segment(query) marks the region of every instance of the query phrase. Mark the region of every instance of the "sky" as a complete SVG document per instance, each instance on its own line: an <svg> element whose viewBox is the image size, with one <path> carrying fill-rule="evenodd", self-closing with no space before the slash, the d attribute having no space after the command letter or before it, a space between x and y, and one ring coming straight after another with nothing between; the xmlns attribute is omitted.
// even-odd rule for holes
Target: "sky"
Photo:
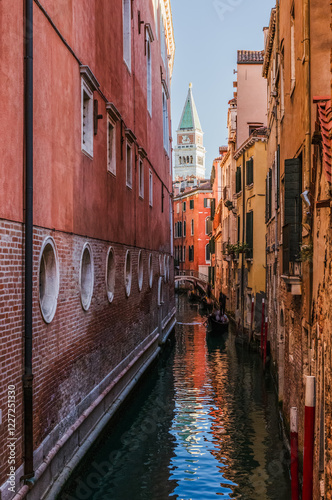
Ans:
<svg viewBox="0 0 332 500"><path fill-rule="evenodd" d="M227 116L228 102L233 96L233 82L237 79L232 70L236 70L237 50L263 50L263 27L269 25L270 13L275 4L275 0L171 0L176 49L175 54L175 61L171 87L172 107L172 121L173 143L176 143L176 131L178 127L188 91L189 83L193 83L193 94L204 134L204 145L207 151L206 158L206 178L210 176L213 159L219 155L219 146L227 145Z"/></svg>

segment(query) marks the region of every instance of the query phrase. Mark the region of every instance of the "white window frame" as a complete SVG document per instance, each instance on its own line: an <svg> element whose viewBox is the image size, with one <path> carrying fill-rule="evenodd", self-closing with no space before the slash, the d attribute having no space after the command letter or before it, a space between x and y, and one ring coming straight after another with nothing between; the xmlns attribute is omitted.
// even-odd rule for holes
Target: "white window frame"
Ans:
<svg viewBox="0 0 332 500"><path fill-rule="evenodd" d="M162 100L163 120L163 140L164 148L167 154L169 154L169 127L168 110L168 106L166 93L163 87L162 92Z"/></svg>
<svg viewBox="0 0 332 500"><path fill-rule="evenodd" d="M113 121L109 115L107 117L107 170L114 175L116 175L116 124L114 120ZM112 145L110 148L110 127L112 127Z"/></svg>
<svg viewBox="0 0 332 500"><path fill-rule="evenodd" d="M93 141L94 137L93 110L93 92L86 82L81 77L81 149L88 157L93 158ZM85 97L86 95L88 100L85 108Z"/></svg>
<svg viewBox="0 0 332 500"><path fill-rule="evenodd" d="M131 189L132 189L133 171L133 155L132 144L131 142L127 140L126 143L126 186ZM128 153L130 150L130 168L129 170L128 159Z"/></svg>
<svg viewBox="0 0 332 500"><path fill-rule="evenodd" d="M291 69L291 87L290 94L292 95L293 92L295 87L296 81L296 64L295 43L295 19L294 6L291 15Z"/></svg>
<svg viewBox="0 0 332 500"><path fill-rule="evenodd" d="M131 72L131 0L122 0L123 18L123 59L127 66L129 71Z"/></svg>
<svg viewBox="0 0 332 500"><path fill-rule="evenodd" d="M147 109L150 115L151 117L152 115L152 67L151 46L151 42L148 30L146 30L146 47L147 69Z"/></svg>
<svg viewBox="0 0 332 500"><path fill-rule="evenodd" d="M153 175L151 169L149 171L149 206L152 207L153 205Z"/></svg>
<svg viewBox="0 0 332 500"><path fill-rule="evenodd" d="M142 158L139 158L139 197L142 199L144 199L144 163Z"/></svg>

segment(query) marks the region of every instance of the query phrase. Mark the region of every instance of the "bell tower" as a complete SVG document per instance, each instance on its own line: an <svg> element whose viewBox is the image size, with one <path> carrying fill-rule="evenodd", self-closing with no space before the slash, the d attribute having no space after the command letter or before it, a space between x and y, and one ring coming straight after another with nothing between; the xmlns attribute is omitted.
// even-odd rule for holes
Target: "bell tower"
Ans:
<svg viewBox="0 0 332 500"><path fill-rule="evenodd" d="M175 179L191 176L201 179L205 179L205 159L206 151L203 145L203 133L194 100L192 90L192 85L190 82L188 93L177 132L177 144L174 150L174 173Z"/></svg>

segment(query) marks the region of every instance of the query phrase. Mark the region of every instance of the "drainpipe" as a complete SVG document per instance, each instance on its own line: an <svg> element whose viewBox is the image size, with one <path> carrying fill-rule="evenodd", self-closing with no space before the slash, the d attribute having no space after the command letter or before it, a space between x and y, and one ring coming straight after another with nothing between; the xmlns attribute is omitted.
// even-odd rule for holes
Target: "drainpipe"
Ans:
<svg viewBox="0 0 332 500"><path fill-rule="evenodd" d="M25 322L24 355L25 359L23 381L24 417L24 480L30 479L34 476L33 457L33 394L32 383L33 379L32 368L32 314L33 268L33 0L25 0L25 40L26 44L25 65L25 179L26 188L25 195Z"/></svg>
<svg viewBox="0 0 332 500"><path fill-rule="evenodd" d="M311 180L311 117L312 113L311 108L312 105L311 100L311 82L310 59L310 53L311 49L310 42L310 0L303 0L304 24L304 49L305 89L305 107L304 111L305 123L305 162L304 185L304 189L310 192ZM307 309L307 320L310 326L311 324L311 310L313 291L313 271L312 264L309 262L309 277L308 302L309 306Z"/></svg>
<svg viewBox="0 0 332 500"><path fill-rule="evenodd" d="M242 236L242 244L244 244L245 240L246 213L246 201L245 197L246 193L246 177L245 152L243 152L242 169L242 207L243 213ZM244 334L244 313L245 315L244 307L245 303L244 296L244 252L242 252L241 263L241 292L242 314L242 334Z"/></svg>

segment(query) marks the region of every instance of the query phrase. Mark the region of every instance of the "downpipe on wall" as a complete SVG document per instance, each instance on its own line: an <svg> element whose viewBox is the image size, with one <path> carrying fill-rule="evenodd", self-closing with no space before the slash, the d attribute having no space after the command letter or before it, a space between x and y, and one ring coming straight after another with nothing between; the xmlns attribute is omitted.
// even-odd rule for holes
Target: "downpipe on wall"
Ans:
<svg viewBox="0 0 332 500"><path fill-rule="evenodd" d="M24 406L24 475L22 479L27 481L34 477L33 452L33 383L32 360L32 320L33 310L32 306L33 296L33 0L25 0L25 307L24 352L23 394Z"/></svg>

